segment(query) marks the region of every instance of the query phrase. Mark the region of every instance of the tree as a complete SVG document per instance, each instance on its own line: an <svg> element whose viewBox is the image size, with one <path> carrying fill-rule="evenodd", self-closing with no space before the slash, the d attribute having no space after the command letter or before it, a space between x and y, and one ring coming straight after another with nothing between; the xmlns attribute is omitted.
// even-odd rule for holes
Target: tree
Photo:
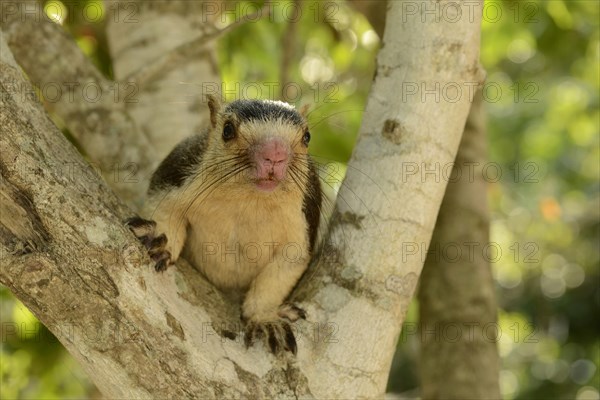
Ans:
<svg viewBox="0 0 600 400"><path fill-rule="evenodd" d="M196 70L183 61L211 51L202 43L219 32L208 32L188 43L173 43L153 33L152 24L183 31L193 25L188 2L138 4L143 22L134 28L114 25L108 27L117 78L135 79L149 102L123 110L107 104L90 105L77 100L57 106L56 113L64 115L77 142L105 173L106 184L95 174L80 174L90 169L32 98L18 94L33 90L20 71L21 66L33 80L68 75L101 85L108 85L61 31L46 21L23 21L20 11L3 21L1 45L2 127L0 170L2 174L2 250L0 279L54 333L82 365L106 397L286 397L311 395L317 397L382 396L400 327L423 264L418 259L398 264L405 243L428 243L445 187L444 183L422 181L418 175L408 174L405 167L453 162L472 98L464 95L455 102L437 102L430 98L397 96L406 85L482 81L482 73L478 63L479 17L461 19L458 23L424 22L407 13L401 2L390 2L382 48L360 135L336 206L325 255L316 268L302 281L293 295L309 313L308 321L299 324L299 357L275 359L260 346L246 350L241 341L222 336L221 326L234 327L239 323L238 311L184 261L160 276L151 271L142 249L121 222L134 212L124 201L138 205L141 182L128 186L114 176L124 164L149 172L168 148L156 122L142 106L157 105L156 97L168 96L169 86L161 87L163 77ZM52 69L43 62L56 59L58 47L69 57ZM166 110L156 117L170 129L173 122ZM35 50L49 58L36 61ZM140 46L151 37L155 46ZM64 174L65 165L76 173ZM31 34L35 40L24 41Z"/></svg>
<svg viewBox="0 0 600 400"><path fill-rule="evenodd" d="M489 243L489 216L486 183L481 171L486 155L485 121L482 94L478 92L471 107L451 177L446 190L421 278L418 295L419 301L421 340L421 355L420 364L422 397L428 399L440 398L453 399L496 399L501 397L498 383L499 373L499 360L497 348L497 312L490 263L481 249ZM478 170L470 172L470 167Z"/></svg>
<svg viewBox="0 0 600 400"><path fill-rule="evenodd" d="M421 397L428 399L442 398L457 399L476 398L487 399L500 398L498 381L499 363L495 337L486 337L482 329L497 326L496 305L490 265L480 250L475 254L467 245L484 247L489 242L489 217L486 186L479 168L472 178L468 168L482 165L486 158L485 113L482 94L479 90L471 107L453 170L445 180L449 181L438 216L418 290L420 318L420 329L411 332L419 334L421 352L419 360L421 380L420 385ZM385 1L371 2L352 1L353 5L365 14L381 36L385 23ZM458 246L460 256L452 259L443 251L449 246ZM438 164L440 170L446 167Z"/></svg>

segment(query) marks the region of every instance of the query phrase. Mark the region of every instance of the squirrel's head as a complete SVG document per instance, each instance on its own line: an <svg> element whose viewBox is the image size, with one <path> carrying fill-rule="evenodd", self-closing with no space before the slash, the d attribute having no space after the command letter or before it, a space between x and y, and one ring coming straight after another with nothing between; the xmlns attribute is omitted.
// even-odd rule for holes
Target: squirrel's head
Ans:
<svg viewBox="0 0 600 400"><path fill-rule="evenodd" d="M302 191L306 185L308 173L308 148L310 137L304 109L299 113L293 106L280 101L262 100L240 100L224 105L214 96L208 96L208 104L210 111L211 128L207 154L207 158L212 158L210 165L219 165L222 173L241 178L233 180L237 183L249 185L261 192L271 192L277 189L291 190L295 187Z"/></svg>

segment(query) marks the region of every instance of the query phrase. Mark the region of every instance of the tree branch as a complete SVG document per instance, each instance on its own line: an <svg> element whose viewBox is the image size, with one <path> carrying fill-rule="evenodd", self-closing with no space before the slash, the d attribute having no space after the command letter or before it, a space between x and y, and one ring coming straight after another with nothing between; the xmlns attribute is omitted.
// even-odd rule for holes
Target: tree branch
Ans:
<svg viewBox="0 0 600 400"><path fill-rule="evenodd" d="M264 6L255 12L244 16L238 19L222 28L216 28L213 24L208 24L207 32L205 32L196 38L179 45L175 48L170 50L167 54L160 55L158 58L143 66L138 70L130 74L126 80L138 82L142 86L147 84L157 77L165 74L170 70L184 61L194 57L208 54L207 45L211 44L216 40L224 35L249 21L256 21L257 18L270 15L271 5L272 1L266 1Z"/></svg>
<svg viewBox="0 0 600 400"><path fill-rule="evenodd" d="M208 121L208 109L205 105L205 94L220 91L221 85L215 52L215 40L207 40L213 30L212 25L214 15L207 12L210 6L218 6L220 2L204 1L171 0L167 1L111 1L109 6L122 12L117 12L120 17L107 20L107 35L116 80L133 81L139 88L138 101L127 105L129 112L140 129L153 145L157 157L150 173L183 138L202 132ZM140 179L147 180L149 175L138 175ZM196 39L206 43L197 44Z"/></svg>
<svg viewBox="0 0 600 400"><path fill-rule="evenodd" d="M123 179L128 169L135 168L141 176L147 176L155 166L157 156L151 144L145 136L141 134L139 128L126 109L125 102L129 100L128 94L136 89L133 83L125 84L116 83L104 78L77 46L73 40L62 28L45 17L38 2L20 1L15 3L16 11L3 13L2 30L16 59L23 67L31 80L41 91L53 112L60 117L81 147L103 174L107 182L125 199L138 202L145 192L147 183L144 179ZM8 88L23 96L34 94L21 87ZM27 10L36 10L36 16L27 15Z"/></svg>
<svg viewBox="0 0 600 400"><path fill-rule="evenodd" d="M422 397L429 399L463 399L467 398L496 399L501 398L498 382L499 368L499 359L493 330L485 329L497 322L497 307L490 264L483 250L489 241L489 213L487 203L487 186L481 169L486 160L486 143L483 98L479 90L470 112L458 152L452 177L459 177L449 182L438 217L431 245L433 249L426 259L419 291L420 328L426 332L451 332L433 340L428 335L420 342L422 351L421 364ZM449 246L459 248L457 257L445 257L442 251ZM474 167L474 175L467 173L469 166Z"/></svg>
<svg viewBox="0 0 600 400"><path fill-rule="evenodd" d="M81 364L105 396L112 398L270 397L274 394L260 382L287 382L294 367L272 369L274 361L264 350L245 351L241 340L229 340L221 331L224 325L235 335L239 329L239 307L228 301L184 260L163 274L155 274L143 249L121 221L133 214L85 163L45 114L40 104L29 98L23 98L6 89L17 84L32 88L22 75L2 37L0 41L0 86L2 90L0 122L4 128L0 143L0 192L3 208L18 211L0 214L0 282L8 287L56 336ZM259 372L270 372L267 378Z"/></svg>
<svg viewBox="0 0 600 400"><path fill-rule="evenodd" d="M419 309L422 332L445 332L445 327L457 326L461 335L457 340L431 340L421 341L421 351L420 363L422 397L428 399L445 398L452 399L481 398L491 399L500 397L498 382L498 356L495 342L487 338L482 330L487 324L496 322L496 306L489 262L479 257L474 260L465 256L474 254L465 246L476 244L480 246L478 250L488 242L489 230L489 213L486 206L487 202L485 181L471 182L464 172L470 166L485 163L486 143L484 110L480 90L472 104L456 159L456 169L451 176L463 176L456 181L448 183L430 246L431 251L426 259L419 287ZM366 16L381 38L383 30L386 1L369 1L351 0L352 5ZM459 246L462 257L449 262L439 253L449 245Z"/></svg>
<svg viewBox="0 0 600 400"><path fill-rule="evenodd" d="M320 324L330 324L338 329L336 342L324 347L315 347L309 358L311 365L300 364L311 384L318 381L321 371L328 371L333 380L344 383L321 389L318 393L326 397L345 398L382 396L385 390L389 369L402 323L423 265L422 257L407 257L407 246L428 246L445 189L445 182L434 179L422 179L422 175L414 170L438 164L443 165L454 161L472 98L465 93L453 102L440 101L434 96L423 97L421 92L408 96L407 88L439 87L482 83L483 74L479 66L479 40L480 20L462 19L458 22L421 22L420 16L405 15L402 2L390 2L382 48L379 53L377 71L364 116L359 138L350 162L347 175L339 194L330 234L331 245L320 268L306 279L297 296L315 303L317 308L308 308L309 314L316 315Z"/></svg>

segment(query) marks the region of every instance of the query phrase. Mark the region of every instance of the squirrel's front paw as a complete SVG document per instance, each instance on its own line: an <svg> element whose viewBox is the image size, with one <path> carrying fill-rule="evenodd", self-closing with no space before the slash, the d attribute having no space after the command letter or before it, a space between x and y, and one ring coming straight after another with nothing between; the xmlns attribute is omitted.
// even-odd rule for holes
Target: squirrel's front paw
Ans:
<svg viewBox="0 0 600 400"><path fill-rule="evenodd" d="M296 340L289 323L280 319L273 321L260 321L262 322L249 321L246 326L244 339L246 347L248 347L252 345L256 339L262 339L268 346L273 354L277 355L282 351L289 351L295 355L297 352Z"/></svg>
<svg viewBox="0 0 600 400"><path fill-rule="evenodd" d="M138 239L146 248L150 257L155 263L155 271L164 271L171 262L171 253L166 248L167 242L167 238L164 234L156 235L156 222L150 220L146 220L140 217L133 217L126 220L125 223Z"/></svg>

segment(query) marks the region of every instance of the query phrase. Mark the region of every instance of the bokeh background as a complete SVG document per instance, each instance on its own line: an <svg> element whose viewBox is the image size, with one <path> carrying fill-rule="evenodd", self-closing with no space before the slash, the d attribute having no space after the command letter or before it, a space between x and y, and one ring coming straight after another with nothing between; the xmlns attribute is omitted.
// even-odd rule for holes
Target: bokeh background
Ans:
<svg viewBox="0 0 600 400"><path fill-rule="evenodd" d="M497 291L500 333L498 346L502 361L500 383L504 399L600 399L600 373L599 170L600 8L597 0L486 1L482 31L481 61L488 73L484 94L488 123L490 173L488 177L492 217L491 242L501 250L491 260ZM292 25L279 15L241 25L219 39L218 48L221 75L227 88L235 88L236 84L251 88L258 81L260 90L247 89L248 97L270 97L265 88L280 81L293 82L283 100L314 104L310 117L313 135L311 150L319 162L335 166L336 173L343 174L358 132L381 41L365 17L343 1L330 1L328 8L311 1L302 1L303 15ZM4 287L0 287L1 336L0 347L0 398L5 399L95 398L99 395L81 369L46 328ZM45 11L72 34L80 47L109 78L112 74L103 28L106 21L102 14L88 19L79 14L67 16L68 10L92 4L95 9L104 10L102 1L69 1L68 6L58 1L43 2ZM389 381L389 391L418 397L419 335L402 334ZM413 302L405 324L418 325L418 302ZM256 7L240 1L236 9L240 16Z"/></svg>

